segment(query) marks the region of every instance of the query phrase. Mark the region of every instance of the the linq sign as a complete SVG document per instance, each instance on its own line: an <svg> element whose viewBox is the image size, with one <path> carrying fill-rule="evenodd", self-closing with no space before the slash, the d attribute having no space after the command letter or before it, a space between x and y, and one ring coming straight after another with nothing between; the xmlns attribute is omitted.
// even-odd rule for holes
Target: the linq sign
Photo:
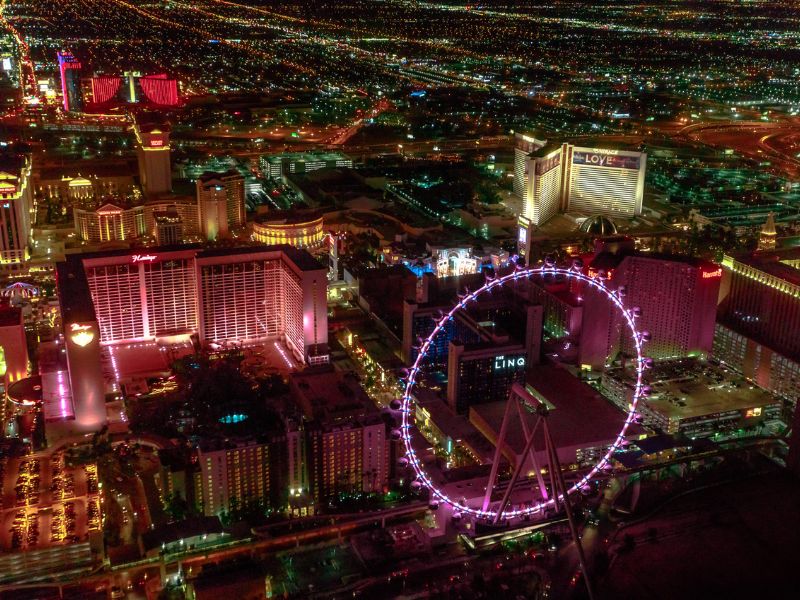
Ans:
<svg viewBox="0 0 800 600"><path fill-rule="evenodd" d="M502 370L524 368L525 364L525 356L514 357L496 356L494 363L494 370Z"/></svg>

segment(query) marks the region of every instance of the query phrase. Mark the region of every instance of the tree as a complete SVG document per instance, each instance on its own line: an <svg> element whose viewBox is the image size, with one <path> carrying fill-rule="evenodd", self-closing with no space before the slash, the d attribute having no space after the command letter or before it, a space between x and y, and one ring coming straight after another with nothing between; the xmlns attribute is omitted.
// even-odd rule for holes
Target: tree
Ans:
<svg viewBox="0 0 800 600"><path fill-rule="evenodd" d="M164 509L172 521L180 521L185 519L190 515L191 510L186 500L181 495L178 491L173 494L168 494L164 500Z"/></svg>
<svg viewBox="0 0 800 600"><path fill-rule="evenodd" d="M477 200L485 204L501 204L502 199L496 188L493 184L483 181L482 181L476 185L475 194Z"/></svg>

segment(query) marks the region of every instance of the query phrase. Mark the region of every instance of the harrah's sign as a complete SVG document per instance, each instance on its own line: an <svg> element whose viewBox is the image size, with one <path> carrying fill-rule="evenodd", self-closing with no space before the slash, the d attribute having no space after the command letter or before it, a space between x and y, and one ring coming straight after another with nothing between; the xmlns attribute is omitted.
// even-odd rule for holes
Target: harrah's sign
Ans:
<svg viewBox="0 0 800 600"><path fill-rule="evenodd" d="M722 269L721 267L713 271L706 271L702 272L702 279L711 279L720 278L722 275Z"/></svg>
<svg viewBox="0 0 800 600"><path fill-rule="evenodd" d="M132 256L132 263L148 262L152 262L157 259L157 255L143 255L137 254Z"/></svg>

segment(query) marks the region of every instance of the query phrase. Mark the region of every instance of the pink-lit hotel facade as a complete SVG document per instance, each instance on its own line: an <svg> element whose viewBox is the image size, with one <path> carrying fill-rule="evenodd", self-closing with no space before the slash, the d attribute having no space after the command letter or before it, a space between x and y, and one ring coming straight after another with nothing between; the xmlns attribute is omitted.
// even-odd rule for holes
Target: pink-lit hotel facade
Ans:
<svg viewBox="0 0 800 600"><path fill-rule="evenodd" d="M92 429L105 421L104 386L100 355L100 347L143 342L179 343L195 337L201 343L236 344L249 345L268 341L279 342L299 364L320 364L328 361L327 338L327 269L306 252L289 246L256 246L237 248L207 249L185 246L149 248L145 251L116 251L72 256L58 267L58 284L75 418L82 429Z"/></svg>

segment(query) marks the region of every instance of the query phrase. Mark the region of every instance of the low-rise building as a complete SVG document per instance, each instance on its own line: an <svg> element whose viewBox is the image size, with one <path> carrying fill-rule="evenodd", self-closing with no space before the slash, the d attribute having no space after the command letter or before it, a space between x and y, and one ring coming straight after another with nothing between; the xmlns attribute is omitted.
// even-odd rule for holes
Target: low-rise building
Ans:
<svg viewBox="0 0 800 600"><path fill-rule="evenodd" d="M280 179L287 174L303 174L323 169L344 168L350 168L354 165L351 158L339 152L304 152L300 153L287 153L271 156L262 156L258 162L263 176L273 179Z"/></svg>
<svg viewBox="0 0 800 600"><path fill-rule="evenodd" d="M639 401L638 412L642 415L644 424L662 433L681 434L691 437L711 436L715 434L729 435L738 430L754 429L770 421L780 419L782 412L781 401L770 393L721 365L697 359L685 359L658 363L650 373L649 395ZM604 394L621 409L626 410L633 397L635 382L635 370L631 367L617 367L606 371L602 376L601 384Z"/></svg>
<svg viewBox="0 0 800 600"><path fill-rule="evenodd" d="M315 213L304 214L300 213L278 211L268 213L255 221L252 226L254 240L265 244L288 244L297 248L315 249L320 247L324 244L326 236L323 225L323 218L321 214Z"/></svg>

